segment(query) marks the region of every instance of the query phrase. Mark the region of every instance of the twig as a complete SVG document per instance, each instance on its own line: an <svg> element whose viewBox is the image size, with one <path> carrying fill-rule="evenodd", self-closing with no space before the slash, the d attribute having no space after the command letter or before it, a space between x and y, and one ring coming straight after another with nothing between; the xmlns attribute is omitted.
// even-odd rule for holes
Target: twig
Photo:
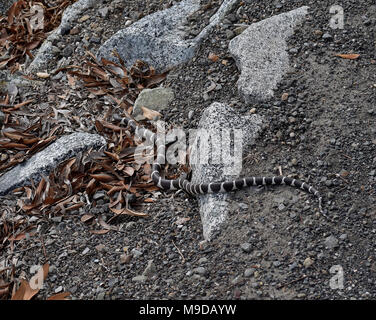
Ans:
<svg viewBox="0 0 376 320"><path fill-rule="evenodd" d="M303 275L302 277L296 279L284 284L279 285L277 288L279 289L286 286L294 283L304 279L308 276L307 275Z"/></svg>
<svg viewBox="0 0 376 320"><path fill-rule="evenodd" d="M44 256L47 261L48 259L45 246L44 243L44 241L42 236L41 234L40 239L43 251Z"/></svg>
<svg viewBox="0 0 376 320"><path fill-rule="evenodd" d="M181 257L183 261L183 263L185 263L185 259L182 253L179 248L178 248L173 240L172 241L173 245L174 245Z"/></svg>

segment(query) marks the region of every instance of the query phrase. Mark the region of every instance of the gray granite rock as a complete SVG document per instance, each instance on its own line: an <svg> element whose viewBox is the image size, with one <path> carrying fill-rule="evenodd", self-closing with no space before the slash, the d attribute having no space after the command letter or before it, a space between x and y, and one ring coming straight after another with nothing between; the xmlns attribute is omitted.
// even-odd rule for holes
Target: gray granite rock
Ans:
<svg viewBox="0 0 376 320"><path fill-rule="evenodd" d="M241 72L238 82L238 89L240 94L246 103L258 102L270 99L273 95L273 90L276 89L277 85L289 68L289 57L287 51L288 47L286 41L293 33L296 26L303 21L307 13L308 7L304 6L295 10L278 15L272 17L251 25L238 36L232 39L229 44L229 51L234 58L238 67Z"/></svg>
<svg viewBox="0 0 376 320"><path fill-rule="evenodd" d="M58 28L53 31L44 42L39 49L33 60L27 68L26 72L29 73L37 72L41 70L45 71L50 60L54 58L52 42L60 38L63 30L69 29L72 27L72 23L80 17L81 13L91 7L95 4L96 0L78 0L78 1L66 8L63 13L61 22Z"/></svg>
<svg viewBox="0 0 376 320"><path fill-rule="evenodd" d="M262 119L259 115L242 116L238 114L230 107L224 104L214 102L204 111L199 123L196 135L192 138L190 162L193 170L192 183L204 183L234 179L238 177L241 171L242 161L242 154L245 148L252 144L260 131L262 124ZM220 224L226 220L228 208L228 204L226 200L228 193L198 195L200 210L200 214L203 226L203 233L205 240L210 240L213 232L219 228ZM234 138L230 136L230 129L234 129ZM211 140L204 138L207 134ZM204 155L208 153L208 158Z"/></svg>
<svg viewBox="0 0 376 320"><path fill-rule="evenodd" d="M208 25L194 39L184 40L186 34L182 27L186 21L187 17L194 13L200 9L200 0L184 0L169 8L156 12L143 18L124 29L120 30L103 44L99 49L97 53L97 57L100 61L101 57L117 62L117 58L112 55L114 49L117 51L128 67L132 66L137 59L145 61L151 65L159 72L164 72L193 58L201 42L219 22L238 0L224 0L217 13L212 16Z"/></svg>
<svg viewBox="0 0 376 320"><path fill-rule="evenodd" d="M0 197L18 187L31 184L30 183L31 178L37 184L43 176L48 174L53 169L61 162L73 156L79 152L88 150L90 148L98 149L106 145L105 139L100 135L84 133L73 133L71 134L60 138L43 150L31 157L30 159L7 172L0 177Z"/></svg>
<svg viewBox="0 0 376 320"><path fill-rule="evenodd" d="M143 113L141 107L145 107L152 110L160 111L168 107L170 103L174 100L174 93L172 89L168 88L158 87L160 88L148 89L143 89L135 101L134 108L132 113L134 117Z"/></svg>

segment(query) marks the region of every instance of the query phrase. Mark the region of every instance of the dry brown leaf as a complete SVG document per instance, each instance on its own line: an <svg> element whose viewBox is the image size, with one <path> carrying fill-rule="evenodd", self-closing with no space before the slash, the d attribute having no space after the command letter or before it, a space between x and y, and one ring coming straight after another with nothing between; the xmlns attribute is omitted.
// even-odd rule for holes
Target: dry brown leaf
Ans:
<svg viewBox="0 0 376 320"><path fill-rule="evenodd" d="M149 215L144 213L134 211L130 209L125 208L121 209L117 209L111 208L109 209L117 215L128 215L132 216L145 217Z"/></svg>
<svg viewBox="0 0 376 320"><path fill-rule="evenodd" d="M109 182L114 180L114 177L113 176L109 174L102 173L100 174L90 174L91 177L98 181L103 182Z"/></svg>
<svg viewBox="0 0 376 320"><path fill-rule="evenodd" d="M218 61L219 57L219 56L213 53L209 53L208 58L210 60L214 62Z"/></svg>
<svg viewBox="0 0 376 320"><path fill-rule="evenodd" d="M39 286L35 289L31 289L30 283L23 279L21 281L21 285L12 297L11 300L29 300L36 295L39 291L42 284L37 283L40 271L44 272L43 273L43 277L42 281L45 281L46 278L48 273L49 268L49 264L47 263L46 263L38 270L35 276L34 275L30 281L30 282L34 282Z"/></svg>
<svg viewBox="0 0 376 320"><path fill-rule="evenodd" d="M111 229L103 229L99 230L91 230L89 231L90 233L100 235L108 233L110 230Z"/></svg>
<svg viewBox="0 0 376 320"><path fill-rule="evenodd" d="M135 171L132 167L125 167L123 170L123 172L127 174L129 176L133 176L133 175Z"/></svg>
<svg viewBox="0 0 376 320"><path fill-rule="evenodd" d="M155 119L160 117L161 115L160 113L154 110L149 109L145 107L141 107L142 113L143 111L143 116L149 120L155 120Z"/></svg>
<svg viewBox="0 0 376 320"><path fill-rule="evenodd" d="M81 222L85 222L83 223L87 222L93 218L94 218L94 216L89 214L85 214L81 217L80 221L81 219Z"/></svg>
<svg viewBox="0 0 376 320"><path fill-rule="evenodd" d="M59 293L54 295L47 298L47 300L67 300L69 299L65 299L70 295L72 294L69 292L62 292L64 293Z"/></svg>
<svg viewBox="0 0 376 320"><path fill-rule="evenodd" d="M360 54L336 54L335 56L345 59L349 59L352 60L356 59L360 57Z"/></svg>

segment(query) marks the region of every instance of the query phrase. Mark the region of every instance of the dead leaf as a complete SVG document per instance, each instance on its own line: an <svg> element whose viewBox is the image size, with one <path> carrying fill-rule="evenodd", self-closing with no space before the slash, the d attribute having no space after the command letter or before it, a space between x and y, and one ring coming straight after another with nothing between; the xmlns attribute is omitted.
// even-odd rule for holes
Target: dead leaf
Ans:
<svg viewBox="0 0 376 320"><path fill-rule="evenodd" d="M136 212L132 210L125 208L121 209L117 209L111 208L109 209L117 215L128 215L132 216L145 217L149 215L144 213L138 212Z"/></svg>
<svg viewBox="0 0 376 320"><path fill-rule="evenodd" d="M336 54L335 56L345 59L348 59L353 60L358 58L359 56L360 58L360 54Z"/></svg>
<svg viewBox="0 0 376 320"><path fill-rule="evenodd" d="M49 297L49 298L46 299L49 300L67 300L69 299L65 299L70 295L72 294L69 292L62 292L64 293L59 293Z"/></svg>
<svg viewBox="0 0 376 320"><path fill-rule="evenodd" d="M84 223L92 219L94 216L89 214L85 214L81 217L80 221L81 219L81 222L85 222Z"/></svg>
<svg viewBox="0 0 376 320"><path fill-rule="evenodd" d="M110 230L111 229L103 229L99 230L91 230L89 231L90 233L100 235L108 233Z"/></svg>
<svg viewBox="0 0 376 320"><path fill-rule="evenodd" d="M154 110L149 109L145 107L141 107L143 114L143 116L149 120L155 120L155 119L160 117L161 115L160 113Z"/></svg>
<svg viewBox="0 0 376 320"><path fill-rule="evenodd" d="M218 61L219 57L219 56L213 53L209 53L208 58L210 60L214 62Z"/></svg>

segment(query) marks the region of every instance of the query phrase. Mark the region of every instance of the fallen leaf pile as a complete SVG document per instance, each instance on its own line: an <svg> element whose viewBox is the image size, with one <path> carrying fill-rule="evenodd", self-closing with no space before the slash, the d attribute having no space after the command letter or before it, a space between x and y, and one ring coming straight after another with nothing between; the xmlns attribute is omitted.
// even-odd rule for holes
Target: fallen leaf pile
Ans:
<svg viewBox="0 0 376 320"><path fill-rule="evenodd" d="M23 62L26 55L31 59L33 59L32 50L39 47L43 41L47 37L47 33L56 28L60 23L62 14L65 8L77 0L60 0L48 1L44 0L32 1L19 0L14 3L8 11L6 16L0 17L0 69L9 66L11 73L21 69L19 64Z"/></svg>
<svg viewBox="0 0 376 320"><path fill-rule="evenodd" d="M113 119L113 109L110 105L103 117L95 120L94 129L107 140L107 147L105 152L86 152L65 161L52 172L39 181L31 181L31 186L20 187L13 192L23 192L17 203L20 210L30 215L41 215L46 216L66 214L82 207L88 211L97 204L91 197L97 192L104 191L108 198L110 211L116 216L125 215L144 217L147 215L133 210L130 204L149 203L154 201L153 192L158 189L151 180L151 159L146 157L143 162L136 161L134 154L141 141L135 139L133 132L120 123L120 119ZM82 84L94 98L103 100L104 96L109 97L125 115L130 116L134 102L142 89L153 87L165 79L166 74L156 74L153 68L139 60L128 70L119 57L120 64L104 59L99 63L91 53L87 51L87 59L82 61L82 66L69 66L55 72L66 70L68 85L75 90L79 90ZM25 161L54 141L65 132L52 113L34 118L31 124L26 125L16 111L34 101L30 100L9 106L9 94L5 94L0 102L1 109L6 115L3 128L0 134L0 149L2 153L0 161L0 173ZM11 230L8 226L10 222L4 218L0 238L1 243L23 239L29 230L25 221L21 221ZM92 230L92 232L102 234L114 228L98 220L101 230ZM144 115L149 118L154 115L149 109L143 108ZM85 219L85 223L93 223L93 219ZM86 201L82 200L82 194L86 194Z"/></svg>
<svg viewBox="0 0 376 320"><path fill-rule="evenodd" d="M114 51L114 55L119 59L119 64L104 58L99 62L91 52L87 51L87 58L81 66L70 66L56 70L56 73L64 69L68 69L68 81L72 88L75 88L76 80L72 77L74 76L83 81L83 86L95 96L108 96L129 114L131 113L135 101L140 92L144 89L154 87L166 78L166 73L160 74L156 74L155 69L144 62L140 60L136 60L132 67L128 70L118 53Z"/></svg>

